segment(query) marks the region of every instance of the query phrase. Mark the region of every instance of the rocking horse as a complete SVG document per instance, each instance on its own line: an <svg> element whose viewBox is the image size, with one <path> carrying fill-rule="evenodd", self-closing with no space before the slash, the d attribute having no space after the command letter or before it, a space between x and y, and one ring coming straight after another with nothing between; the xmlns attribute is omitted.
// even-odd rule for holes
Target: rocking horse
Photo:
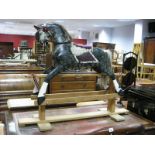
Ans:
<svg viewBox="0 0 155 155"><path fill-rule="evenodd" d="M122 95L124 91L122 89L119 85L116 79L112 68L111 61L109 54L105 51L99 48L88 49L86 48L79 47L76 45L72 43L72 38L64 27L56 23L52 23L50 24L46 24L35 26L34 26L37 30L35 37L37 41L44 45L51 41L54 45L54 52L53 50L54 56L54 60L55 64L54 68L49 69L44 72L48 74L43 83L41 87L37 92L38 96L38 105L41 105L45 99L45 96L49 82L57 75L63 71L65 71L70 68L74 69L80 66L86 66L91 68L97 72L100 73L104 73L110 77L113 81L114 86L116 91L119 95ZM75 48L80 48L80 50L75 50Z"/></svg>

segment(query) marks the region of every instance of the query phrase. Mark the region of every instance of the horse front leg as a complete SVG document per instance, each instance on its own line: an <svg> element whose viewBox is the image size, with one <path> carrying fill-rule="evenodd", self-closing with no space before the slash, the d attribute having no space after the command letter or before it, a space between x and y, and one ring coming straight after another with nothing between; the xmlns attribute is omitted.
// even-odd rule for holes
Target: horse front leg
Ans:
<svg viewBox="0 0 155 155"><path fill-rule="evenodd" d="M39 91L39 79L36 78L34 74L32 74L34 85L33 91L33 95L38 95ZM48 74L55 68L53 66L49 68L45 70L44 70L43 74Z"/></svg>
<svg viewBox="0 0 155 155"><path fill-rule="evenodd" d="M116 78L115 77L114 75L113 78L111 78L113 82L115 89L118 94L122 96L124 95L124 91L119 84Z"/></svg>
<svg viewBox="0 0 155 155"><path fill-rule="evenodd" d="M47 90L48 85L51 79L53 78L61 72L63 71L63 65L59 65L51 71L47 76L44 81L39 91L38 98L38 105L41 105L45 99L45 95Z"/></svg>

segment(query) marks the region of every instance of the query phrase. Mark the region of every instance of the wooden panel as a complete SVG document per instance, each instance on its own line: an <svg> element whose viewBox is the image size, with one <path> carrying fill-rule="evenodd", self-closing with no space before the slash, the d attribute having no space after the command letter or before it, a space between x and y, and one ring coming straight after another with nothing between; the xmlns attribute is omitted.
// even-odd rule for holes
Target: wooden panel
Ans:
<svg viewBox="0 0 155 155"><path fill-rule="evenodd" d="M1 64L0 69L0 74L39 74L43 73L44 69L42 67L34 66L30 66L26 64L16 65L12 64L14 65L9 65L5 64L3 67Z"/></svg>
<svg viewBox="0 0 155 155"><path fill-rule="evenodd" d="M13 54L13 43L11 42L0 42L0 58L7 58L5 57L9 56Z"/></svg>
<svg viewBox="0 0 155 155"><path fill-rule="evenodd" d="M115 44L109 43L95 42L93 42L93 47L97 47L105 49L114 49L115 48Z"/></svg>
<svg viewBox="0 0 155 155"><path fill-rule="evenodd" d="M60 122L73 120L77 120L90 118L99 117L107 116L110 113L107 111L98 111L94 112L84 113L74 114L64 115L52 116L46 117L46 120L44 120L45 123L48 122L46 123L51 122ZM35 124L40 122L41 121L37 118L22 118L18 120L19 126L26 125Z"/></svg>
<svg viewBox="0 0 155 155"><path fill-rule="evenodd" d="M94 95L101 95L99 94L104 95L105 91L101 90L102 91L89 91L77 92L63 93L50 94L46 94L45 97L46 99L57 98L63 98L77 96L84 96L89 95L87 96L91 95L89 96ZM37 99L37 95L31 95L31 99L33 100Z"/></svg>
<svg viewBox="0 0 155 155"><path fill-rule="evenodd" d="M87 76L99 77L102 75L95 72L89 72L91 73L83 72L84 73L78 72L79 73L75 72L77 73L71 72L62 72L62 73L57 75L55 78L60 76L61 77L65 77L66 78L76 76L85 76L89 77ZM48 75L46 74L37 74L36 76L40 78L44 78Z"/></svg>
<svg viewBox="0 0 155 155"><path fill-rule="evenodd" d="M144 41L144 62L146 63L150 63L155 64L155 38L146 38Z"/></svg>
<svg viewBox="0 0 155 155"><path fill-rule="evenodd" d="M95 81L96 79L96 74L94 77L92 74L86 75L88 74L83 75L79 74L81 75L75 74L70 76L66 77L68 76L59 75L54 78L53 78L52 82L56 82L71 81Z"/></svg>
<svg viewBox="0 0 155 155"><path fill-rule="evenodd" d="M107 104L107 102L103 101L91 101L87 102L80 102L76 104L77 107L88 106L96 105L100 105Z"/></svg>
<svg viewBox="0 0 155 155"><path fill-rule="evenodd" d="M71 90L82 89L86 89L95 90L96 86L96 82L92 81L88 81L88 82L83 81L79 82L80 81L76 82L77 81L73 82L53 82L52 85L52 92L60 90Z"/></svg>
<svg viewBox="0 0 155 155"><path fill-rule="evenodd" d="M63 93L49 94L47 94L45 95L46 99L55 98L61 98L70 97L77 96L90 95L90 96L93 95L104 95L104 91L102 90L100 91L89 91L77 92ZM37 99L37 95L31 95L31 99L33 100Z"/></svg>
<svg viewBox="0 0 155 155"><path fill-rule="evenodd" d="M91 101L102 100L106 100L116 98L118 97L118 94L114 93L112 94L106 94L102 95L104 94L96 95L85 95L85 94L82 96L75 96L64 98L57 98L51 95L52 96L48 99L46 99L42 105L61 105L65 103L69 104L68 105L72 103L84 102ZM37 100L34 100L34 103L37 104Z"/></svg>
<svg viewBox="0 0 155 155"><path fill-rule="evenodd" d="M54 78L51 80L50 87L50 93L60 93L64 92L81 91L89 91L96 90L96 82L98 74L83 74L77 73L79 74L75 73L77 74L72 73L74 74L62 74L58 75Z"/></svg>

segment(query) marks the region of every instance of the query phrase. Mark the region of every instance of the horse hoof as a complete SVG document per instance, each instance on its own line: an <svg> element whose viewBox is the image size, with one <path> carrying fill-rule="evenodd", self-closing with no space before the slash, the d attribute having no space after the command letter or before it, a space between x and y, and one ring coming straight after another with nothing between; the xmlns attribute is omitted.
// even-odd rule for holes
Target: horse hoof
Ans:
<svg viewBox="0 0 155 155"><path fill-rule="evenodd" d="M35 92L37 93L33 93L33 95L38 95L39 92Z"/></svg>
<svg viewBox="0 0 155 155"><path fill-rule="evenodd" d="M124 95L124 90L121 89L118 93L120 96L124 96L125 94Z"/></svg>
<svg viewBox="0 0 155 155"><path fill-rule="evenodd" d="M42 97L38 97L37 102L38 100L38 105L40 105L44 102L45 98L44 96Z"/></svg>

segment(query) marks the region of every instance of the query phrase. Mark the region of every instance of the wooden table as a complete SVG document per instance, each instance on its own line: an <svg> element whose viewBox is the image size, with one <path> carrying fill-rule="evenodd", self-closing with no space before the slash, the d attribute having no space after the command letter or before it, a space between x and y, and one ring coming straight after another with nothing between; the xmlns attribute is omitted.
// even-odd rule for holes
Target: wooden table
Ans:
<svg viewBox="0 0 155 155"><path fill-rule="evenodd" d="M129 113L128 115L122 115L125 117L125 121L120 122L116 122L114 121L109 117L97 118L89 119L74 121L63 122L57 123L53 123L53 128L51 131L41 132L39 130L37 126L38 125L34 125L21 127L18 126L18 119L20 118L31 117L35 114L37 114L37 111L30 111L26 112L13 112L12 114L16 129L16 134L23 135L41 135L39 134L48 135L67 135L96 134L102 134L106 135L113 134L124 134L122 135L129 134L155 134L155 123L154 123L135 114L130 112ZM67 108L48 109L46 114L52 116L50 115L69 114L96 111L100 108L102 108L106 106L107 105L94 105L96 106L78 107L72 107L65 109Z"/></svg>

